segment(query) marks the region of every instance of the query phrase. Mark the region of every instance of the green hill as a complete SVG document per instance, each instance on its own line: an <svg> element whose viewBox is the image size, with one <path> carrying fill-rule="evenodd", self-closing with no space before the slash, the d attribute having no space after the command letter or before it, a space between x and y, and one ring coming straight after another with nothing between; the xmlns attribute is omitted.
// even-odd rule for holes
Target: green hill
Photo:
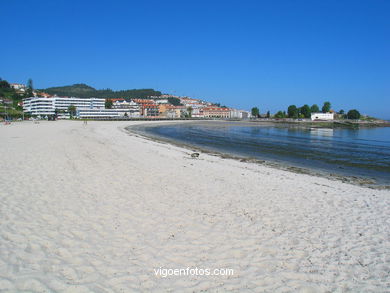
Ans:
<svg viewBox="0 0 390 293"><path fill-rule="evenodd" d="M146 98L150 96L160 96L162 92L151 89L136 89L126 90L114 91L110 89L104 89L98 90L92 87L85 84L74 84L74 85L58 87L52 87L44 89L40 89L39 91L42 91L52 95L65 96L71 96L83 98L88 98L92 97L101 98L142 98L140 99Z"/></svg>
<svg viewBox="0 0 390 293"><path fill-rule="evenodd" d="M0 120L5 118L7 119L14 118L18 118L23 116L22 107L17 104L21 102L24 95L18 94L16 90L13 89L7 81L0 78Z"/></svg>

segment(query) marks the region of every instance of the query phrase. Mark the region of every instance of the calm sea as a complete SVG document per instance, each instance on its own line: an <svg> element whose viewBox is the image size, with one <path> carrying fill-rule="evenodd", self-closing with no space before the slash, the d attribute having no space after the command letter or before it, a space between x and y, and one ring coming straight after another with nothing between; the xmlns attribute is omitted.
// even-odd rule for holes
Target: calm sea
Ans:
<svg viewBox="0 0 390 293"><path fill-rule="evenodd" d="M174 142L209 150L241 157L272 161L284 164L319 170L335 174L374 178L381 184L390 184L390 127L350 129L341 128L333 129L300 127L289 125L262 125L251 123L223 122L193 122L195 123L170 124L138 127L138 130L150 135L174 141Z"/></svg>

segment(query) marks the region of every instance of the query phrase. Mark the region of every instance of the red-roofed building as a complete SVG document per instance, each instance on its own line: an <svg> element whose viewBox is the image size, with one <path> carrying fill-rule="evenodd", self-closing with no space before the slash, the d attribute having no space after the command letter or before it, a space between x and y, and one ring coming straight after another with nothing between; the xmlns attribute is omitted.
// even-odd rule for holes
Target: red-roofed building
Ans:
<svg viewBox="0 0 390 293"><path fill-rule="evenodd" d="M159 109L158 105L154 104L155 103L151 104L144 103L140 105L141 111L141 115L145 117L158 117L159 115Z"/></svg>
<svg viewBox="0 0 390 293"><path fill-rule="evenodd" d="M230 110L229 108L211 107L205 107L202 109L203 113L203 117L208 118L230 118Z"/></svg>
<svg viewBox="0 0 390 293"><path fill-rule="evenodd" d="M123 98L111 98L113 99L108 99L110 100L114 103L115 102L123 102L126 100Z"/></svg>
<svg viewBox="0 0 390 293"><path fill-rule="evenodd" d="M186 107L184 106L176 106L168 104L163 104L159 105L159 113L161 117L172 118L180 118L185 111L186 111Z"/></svg>
<svg viewBox="0 0 390 293"><path fill-rule="evenodd" d="M53 96L49 94L44 92L41 92L37 93L38 98L39 97L42 97L49 98Z"/></svg>
<svg viewBox="0 0 390 293"><path fill-rule="evenodd" d="M140 106L140 112L141 116L146 117L155 117L159 116L159 106L154 102L156 101L145 99L134 99L132 100Z"/></svg>
<svg viewBox="0 0 390 293"><path fill-rule="evenodd" d="M133 101L139 104L155 104L155 101L154 100L146 99L133 99Z"/></svg>

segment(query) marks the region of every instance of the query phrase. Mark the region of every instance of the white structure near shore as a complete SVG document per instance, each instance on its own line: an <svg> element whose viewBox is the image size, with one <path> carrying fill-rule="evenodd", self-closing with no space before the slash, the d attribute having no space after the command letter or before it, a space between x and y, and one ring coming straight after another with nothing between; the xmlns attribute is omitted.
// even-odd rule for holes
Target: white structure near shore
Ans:
<svg viewBox="0 0 390 293"><path fill-rule="evenodd" d="M250 118L251 114L250 112L243 110L231 109L230 112L230 118L242 119L246 119Z"/></svg>
<svg viewBox="0 0 390 293"><path fill-rule="evenodd" d="M49 98L39 97L31 97L23 100L23 111L32 115L41 117L58 114L58 118L70 118L68 111L68 107L72 105L76 107L76 116L79 118L88 118L92 119L107 118L111 118L130 117L134 118L140 116L140 109L138 104L132 101L128 102L120 108L112 109L105 109L105 99L99 98L54 97Z"/></svg>
<svg viewBox="0 0 390 293"><path fill-rule="evenodd" d="M84 119L89 119L110 118L122 118L127 117L132 118L136 118L140 117L140 115L139 111L132 111L131 109L127 109L123 108L124 109L83 109L77 110L76 116L79 118Z"/></svg>
<svg viewBox="0 0 390 293"><path fill-rule="evenodd" d="M140 105L132 100L128 101L127 101L124 99L119 99L115 101L114 101L112 109L125 109L127 113L130 117L139 117L140 115Z"/></svg>
<svg viewBox="0 0 390 293"><path fill-rule="evenodd" d="M32 115L37 116L42 116L55 115L57 111L67 112L69 106L73 105L78 109L105 109L105 99L98 98L94 98L58 97L45 98L43 97L30 97L23 100L23 111Z"/></svg>
<svg viewBox="0 0 390 293"><path fill-rule="evenodd" d="M329 112L327 113L312 113L311 115L311 119L312 121L319 120L334 120L334 113L329 113Z"/></svg>
<svg viewBox="0 0 390 293"><path fill-rule="evenodd" d="M30 98L23 99L23 112L33 115L39 116L54 115L55 113L54 100L53 98L33 97L28 97Z"/></svg>

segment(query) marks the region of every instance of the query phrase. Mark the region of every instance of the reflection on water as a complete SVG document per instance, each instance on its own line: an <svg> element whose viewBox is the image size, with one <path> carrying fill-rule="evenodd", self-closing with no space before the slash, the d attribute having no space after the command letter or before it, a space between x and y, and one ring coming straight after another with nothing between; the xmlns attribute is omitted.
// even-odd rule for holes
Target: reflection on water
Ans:
<svg viewBox="0 0 390 293"><path fill-rule="evenodd" d="M380 181L390 183L390 128L348 129L306 128L286 125L282 127L273 125L269 126L261 126L253 124L228 123L193 123L162 125L145 127L144 131L154 135L214 151L224 152L239 156L271 160L282 162L287 162L293 165L316 168L335 173L341 173L354 176L369 176L374 177Z"/></svg>
<svg viewBox="0 0 390 293"><path fill-rule="evenodd" d="M333 131L333 129L321 128L310 128L310 133L311 135L324 136L333 136L334 129Z"/></svg>

